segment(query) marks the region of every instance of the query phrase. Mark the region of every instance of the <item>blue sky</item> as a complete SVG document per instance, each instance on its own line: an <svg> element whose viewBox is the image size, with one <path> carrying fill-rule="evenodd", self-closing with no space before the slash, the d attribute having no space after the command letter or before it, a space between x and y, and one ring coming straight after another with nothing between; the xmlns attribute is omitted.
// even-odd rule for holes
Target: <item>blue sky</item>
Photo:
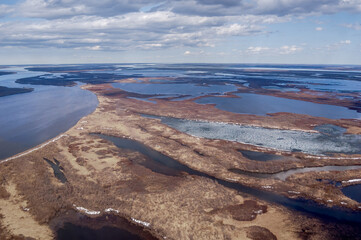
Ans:
<svg viewBox="0 0 361 240"><path fill-rule="evenodd" d="M0 0L0 64L71 63L134 62L161 62L165 63L186 62L250 63L340 64L361 64L361 0L222 0L176 0L172 1L132 0Z"/></svg>

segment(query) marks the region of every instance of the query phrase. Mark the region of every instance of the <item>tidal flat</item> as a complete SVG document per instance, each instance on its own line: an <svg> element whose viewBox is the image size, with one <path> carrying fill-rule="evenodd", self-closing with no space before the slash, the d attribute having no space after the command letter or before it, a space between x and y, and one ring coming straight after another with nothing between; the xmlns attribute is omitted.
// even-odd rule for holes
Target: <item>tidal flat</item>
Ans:
<svg viewBox="0 0 361 240"><path fill-rule="evenodd" d="M359 166L361 157L359 145L361 130L360 120L356 118L329 118L286 112L275 112L264 115L240 114L220 109L211 104L199 104L197 99L212 97L236 99L238 94L245 92L288 98L290 91L278 91L274 86L289 88L294 76L306 78L315 73L320 74L317 82L332 78L332 72L322 72L322 66L306 71L296 68L279 66L281 71L261 66L263 74L247 65L106 65L43 66L27 67L23 77L34 77L35 85L15 83L18 78L0 79L7 87L32 86L35 90L30 94L53 91L77 91L97 98L95 109L81 116L63 112L66 122L72 122L67 128L42 141L36 146L17 151L0 163L0 175L3 179L0 186L0 237L9 238L63 239L72 237L98 239L124 236L135 239L250 239L261 236L266 239L360 239L360 202L346 192L347 186L357 186L360 172ZM351 72L336 74L331 84L324 83L323 92L304 85L295 87L300 90L292 92L293 99L320 104L330 104L357 113L360 96L358 89L348 89L340 75L357 82L358 74ZM48 83L59 78L63 81L74 81L78 86L68 87ZM260 178L252 174L275 174L284 172L291 173L281 178L268 177ZM182 84L184 88L167 90L172 85ZM20 94L1 98L6 100L27 95ZM184 90L187 84L195 90L188 93ZM163 84L162 92L158 94L154 89ZM246 141L234 141L241 138L251 138ZM269 82L270 76L279 77ZM342 184L337 186L329 182L336 182ZM45 107L50 105L43 99ZM223 86L218 92L216 86ZM46 83L39 80L46 78Z"/></svg>

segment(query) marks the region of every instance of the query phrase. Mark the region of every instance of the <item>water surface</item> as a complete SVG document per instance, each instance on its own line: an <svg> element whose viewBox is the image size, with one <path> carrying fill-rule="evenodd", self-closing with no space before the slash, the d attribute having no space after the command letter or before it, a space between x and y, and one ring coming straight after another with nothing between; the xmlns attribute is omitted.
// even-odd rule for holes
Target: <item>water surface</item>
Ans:
<svg viewBox="0 0 361 240"><path fill-rule="evenodd" d="M120 138L112 136L100 134L92 134L111 142L119 148L124 149L130 150L138 152L142 154L148 158L145 162L140 162L139 164L155 172L166 175L171 176L177 176L181 175L181 172L186 172L192 174L196 174L197 172L167 156L137 141L130 139L124 138Z"/></svg>
<svg viewBox="0 0 361 240"><path fill-rule="evenodd" d="M177 83L173 82L173 83L150 84L146 83L113 83L112 85L117 88L130 92L149 95L160 95L163 97L173 97L186 96L195 97L202 96L210 94L223 94L227 92L235 91L238 89L233 85L202 85Z"/></svg>
<svg viewBox="0 0 361 240"><path fill-rule="evenodd" d="M251 160L260 161L267 161L278 160L283 158L283 156L278 156L280 155L266 153L262 152L258 152L245 150L239 150L240 154L241 152L243 156Z"/></svg>
<svg viewBox="0 0 361 240"><path fill-rule="evenodd" d="M348 197L360 203L361 203L361 184L356 184L358 185L353 185L347 186L343 188L342 187L342 192Z"/></svg>
<svg viewBox="0 0 361 240"><path fill-rule="evenodd" d="M272 178L281 180L285 181L288 177L294 174L301 173L313 172L334 171L343 171L350 170L361 169L361 165L354 165L350 166L333 166L313 167L309 167L293 169L272 174L264 173L251 172L245 171L238 169L229 169L231 172L238 173L238 174L250 176L258 178Z"/></svg>
<svg viewBox="0 0 361 240"><path fill-rule="evenodd" d="M82 89L78 86L72 87L42 86L31 86L35 89L33 92L2 97L0 99L0 159L4 159L33 147L46 141L66 131L77 123L78 120L94 111L98 103L96 96L90 92ZM29 76L35 76L42 73L37 72L33 73L20 69L18 74L5 75L0 77L0 85L11 87L28 86L13 82L20 77Z"/></svg>
<svg viewBox="0 0 361 240"><path fill-rule="evenodd" d="M327 125L323 125L321 133L313 133L301 131L274 129L233 124L191 120L143 115L145 117L149 117L159 119L165 124L180 131L193 136L211 139L220 139L232 141L269 148L282 151L293 152L302 152L310 154L322 155L336 153L356 154L361 153L361 135L341 134L331 129ZM327 130L329 132L336 132L333 136L324 132Z"/></svg>
<svg viewBox="0 0 361 240"><path fill-rule="evenodd" d="M241 98L208 97L198 99L194 102L204 104L216 104L216 108L227 111L236 113L245 114L266 115L270 113L285 112L300 114L305 114L317 117L322 117L334 119L348 118L351 119L361 119L361 113L347 108L333 105L321 104L303 101L270 96L257 94L245 93L238 93L234 94Z"/></svg>
<svg viewBox="0 0 361 240"><path fill-rule="evenodd" d="M127 230L114 227L106 226L102 227L98 229L94 229L84 226L77 225L70 223L65 223L63 227L58 230L56 239L59 240L114 240L118 239L129 240L145 240L139 236L127 231Z"/></svg>

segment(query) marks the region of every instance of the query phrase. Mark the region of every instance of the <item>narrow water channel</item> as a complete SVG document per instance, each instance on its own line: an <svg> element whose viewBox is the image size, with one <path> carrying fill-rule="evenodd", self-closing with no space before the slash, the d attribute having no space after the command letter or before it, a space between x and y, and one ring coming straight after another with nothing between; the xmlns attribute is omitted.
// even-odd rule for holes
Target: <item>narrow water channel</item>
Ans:
<svg viewBox="0 0 361 240"><path fill-rule="evenodd" d="M280 155L266 153L262 152L258 152L246 150L238 150L243 156L251 160L260 161L268 161L279 160L285 158L282 156L278 156Z"/></svg>
<svg viewBox="0 0 361 240"><path fill-rule="evenodd" d="M313 167L308 167L295 169L291 169L289 170L271 174L265 173L249 172L238 169L228 169L232 172L253 177L260 178L270 178L279 179L285 181L287 177L291 176L291 175L299 173L315 172L330 171L343 171L357 169L361 169L361 165L354 165L350 166L333 166Z"/></svg>
<svg viewBox="0 0 361 240"><path fill-rule="evenodd" d="M331 208L321 205L309 200L301 199L291 199L277 194L256 189L242 185L238 183L228 182L190 168L163 154L152 149L137 141L100 134L92 134L109 141L121 149L130 149L141 153L147 156L151 160L164 165L169 168L172 168L178 171L183 171L189 174L208 178L216 181L220 184L226 187L231 188L240 192L252 195L260 199L270 202L282 205L288 208L317 216L323 220L328 221L332 220L341 223L349 222L359 224L361 223L361 212L350 211L336 207Z"/></svg>

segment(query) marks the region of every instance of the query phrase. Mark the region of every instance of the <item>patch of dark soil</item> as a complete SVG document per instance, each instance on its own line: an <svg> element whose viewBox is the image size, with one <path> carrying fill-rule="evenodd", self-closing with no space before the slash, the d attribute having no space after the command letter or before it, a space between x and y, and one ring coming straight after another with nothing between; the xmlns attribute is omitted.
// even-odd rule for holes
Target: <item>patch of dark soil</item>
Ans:
<svg viewBox="0 0 361 240"><path fill-rule="evenodd" d="M277 240L277 238L271 231L266 228L258 226L252 226L247 228L247 237L253 240Z"/></svg>
<svg viewBox="0 0 361 240"><path fill-rule="evenodd" d="M254 220L257 216L259 214L266 213L267 211L267 206L258 204L256 201L252 200L247 200L242 204L235 205L229 206L221 209L217 209L210 212L213 213L218 213L227 212L231 214L232 218L238 221L250 221Z"/></svg>

